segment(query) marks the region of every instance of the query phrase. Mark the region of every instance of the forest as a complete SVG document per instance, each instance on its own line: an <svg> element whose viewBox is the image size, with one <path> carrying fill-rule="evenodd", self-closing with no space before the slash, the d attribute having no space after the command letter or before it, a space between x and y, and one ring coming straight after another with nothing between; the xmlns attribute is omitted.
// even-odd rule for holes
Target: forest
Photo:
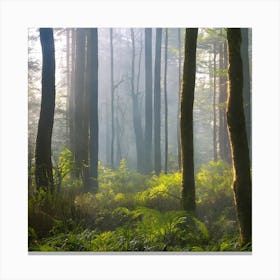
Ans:
<svg viewBox="0 0 280 280"><path fill-rule="evenodd" d="M252 251L252 120L251 115L252 29L248 28L28 28L28 252L88 251L93 252L201 252Z"/></svg>

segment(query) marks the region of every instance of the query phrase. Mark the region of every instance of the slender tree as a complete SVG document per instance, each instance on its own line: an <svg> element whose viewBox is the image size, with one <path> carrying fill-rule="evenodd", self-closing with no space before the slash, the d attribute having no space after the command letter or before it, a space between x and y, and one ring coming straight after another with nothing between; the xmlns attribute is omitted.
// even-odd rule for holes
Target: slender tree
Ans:
<svg viewBox="0 0 280 280"><path fill-rule="evenodd" d="M161 50L162 32L162 28L157 28L156 31L156 35L155 58L155 63L154 86L154 153L155 151L154 160L154 167L156 175L160 174L161 170L161 135L161 88L160 84L161 76L160 74L161 70Z"/></svg>
<svg viewBox="0 0 280 280"><path fill-rule="evenodd" d="M153 80L152 75L152 28L145 28L145 168L145 172L149 174L152 170L152 159L151 155L152 151L152 130L153 119L153 115L152 84Z"/></svg>
<svg viewBox="0 0 280 280"><path fill-rule="evenodd" d="M164 170L166 175L168 171L168 110L167 91L167 60L168 42L168 30L166 27L165 34L165 53L164 72L164 96L165 114L165 168Z"/></svg>
<svg viewBox="0 0 280 280"><path fill-rule="evenodd" d="M110 28L110 49L111 61L110 59L111 67L111 109L111 167L114 168L114 151L115 133L115 125L114 102L114 58L113 39L113 30L114 29Z"/></svg>
<svg viewBox="0 0 280 280"><path fill-rule="evenodd" d="M89 171L90 183L89 190L97 193L98 187L98 135L99 137L98 128L98 33L97 28L91 28L88 32L87 62L88 67L87 76L87 88L89 96L89 117L90 139L89 149L90 159L90 166Z"/></svg>
<svg viewBox="0 0 280 280"><path fill-rule="evenodd" d="M41 188L52 191L54 190L54 185L52 169L51 152L51 144L53 124L54 120L55 98L56 93L55 90L55 53L53 33L53 28L40 28L40 38L42 50L43 65L42 66L42 90L41 109L39 119L37 136L36 140L35 161L35 176L37 189Z"/></svg>
<svg viewBox="0 0 280 280"><path fill-rule="evenodd" d="M182 58L181 49L181 30L182 29L178 28L178 67L178 87L179 99L180 99L181 81L181 67L182 61L181 56ZM181 152L180 133L180 124L179 120L180 116L180 102L178 102L178 116L177 135L177 144L178 162L178 167L180 171L181 169Z"/></svg>
<svg viewBox="0 0 280 280"><path fill-rule="evenodd" d="M229 93L227 107L227 120L230 138L234 175L233 186L235 202L239 224L241 241L242 244L246 244L252 241L252 192L250 168L249 150L246 132L245 117L244 113L242 91L243 93L243 68L240 49L241 43L241 32L240 28L229 28L227 31L227 35L229 55Z"/></svg>
<svg viewBox="0 0 280 280"><path fill-rule="evenodd" d="M143 149L144 147L142 126L141 123L139 105L138 98L139 94L138 90L138 86L135 87L135 37L133 28L130 29L131 33L132 48L131 73L131 90L132 104L133 124L135 136L136 150L137 164L137 168L138 172L143 173L144 171L144 158ZM139 59L141 60L141 55Z"/></svg>
<svg viewBox="0 0 280 280"><path fill-rule="evenodd" d="M249 44L249 34L248 36L249 31L248 28L241 28L241 34L242 38L241 47L241 53L243 64L243 81L244 79L243 88L244 110L245 115L246 127L246 131L248 139L249 150L250 156L250 163L251 161L251 91L250 78L249 57L249 52L248 48Z"/></svg>
<svg viewBox="0 0 280 280"><path fill-rule="evenodd" d="M213 46L214 59L213 64L214 64L213 67L213 153L214 161L217 161L217 125L216 106L216 59L217 55L216 50L216 43L214 43Z"/></svg>
<svg viewBox="0 0 280 280"><path fill-rule="evenodd" d="M87 93L85 89L85 71L86 67L85 63L86 57L86 30L82 28L78 28L76 35L76 43L75 76L75 83L74 88L75 92L74 97L75 95L75 149L74 153L76 168L76 176L82 178L84 186L85 191L87 191L89 183L88 162L88 112L89 106L88 97Z"/></svg>
<svg viewBox="0 0 280 280"><path fill-rule="evenodd" d="M75 67L76 61L75 63L76 47L76 31L75 29L71 29L71 76L70 80L71 86L70 84L69 99L69 131L70 145L70 149L74 154L75 150L75 87L74 89L75 81Z"/></svg>
<svg viewBox="0 0 280 280"><path fill-rule="evenodd" d="M66 101L66 133L67 139L66 146L70 147L70 92L71 86L70 79L71 75L70 56L70 33L71 31L68 27L66 30L66 72L67 70L66 77L67 94Z"/></svg>
<svg viewBox="0 0 280 280"><path fill-rule="evenodd" d="M227 76L226 72L228 63L227 46L226 41L220 43L219 50L219 73L220 71L219 80L219 144L220 158L225 161L231 164L231 156L228 131L226 116L226 106L228 94L227 89L228 91L227 84Z"/></svg>
<svg viewBox="0 0 280 280"><path fill-rule="evenodd" d="M180 120L181 136L182 158L182 205L184 210L194 212L196 207L195 200L195 192L194 169L194 161L193 138L193 113L194 91L195 87L196 65L196 46L197 40L198 28L187 28L185 38L185 53L183 73L183 81L181 95L181 111Z"/></svg>

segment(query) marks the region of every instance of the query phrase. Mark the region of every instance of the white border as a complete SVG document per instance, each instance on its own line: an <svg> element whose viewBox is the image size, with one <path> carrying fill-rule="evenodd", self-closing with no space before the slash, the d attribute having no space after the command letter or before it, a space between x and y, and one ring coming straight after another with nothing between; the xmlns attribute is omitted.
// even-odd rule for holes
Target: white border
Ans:
<svg viewBox="0 0 280 280"><path fill-rule="evenodd" d="M1 216L0 255L0 279L123 279L223 279L280 279L279 235L279 115L279 1L210 1L69 1L23 1L1 1L0 12L1 26L1 98L0 102L1 140L1 175L0 211ZM253 27L253 33L253 245L254 250L252 255L147 255L143 256L127 255L28 255L27 250L27 85L27 27L50 27L143 27L147 26L176 27Z"/></svg>

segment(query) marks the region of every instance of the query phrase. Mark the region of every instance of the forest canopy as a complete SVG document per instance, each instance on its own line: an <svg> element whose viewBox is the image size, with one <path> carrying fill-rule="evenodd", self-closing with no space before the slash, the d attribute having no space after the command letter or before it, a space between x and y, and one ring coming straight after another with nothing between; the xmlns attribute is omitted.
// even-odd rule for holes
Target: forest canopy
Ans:
<svg viewBox="0 0 280 280"><path fill-rule="evenodd" d="M28 33L28 231L29 251L252 251L252 206L251 159L252 155L251 122L251 100L252 30L246 28L29 28Z"/></svg>

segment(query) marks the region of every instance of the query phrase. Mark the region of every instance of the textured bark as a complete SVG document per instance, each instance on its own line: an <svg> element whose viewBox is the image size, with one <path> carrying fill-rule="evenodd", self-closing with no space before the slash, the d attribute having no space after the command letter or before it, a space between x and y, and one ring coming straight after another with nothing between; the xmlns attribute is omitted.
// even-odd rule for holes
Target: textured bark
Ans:
<svg viewBox="0 0 280 280"><path fill-rule="evenodd" d="M227 120L230 138L234 173L234 178L233 185L235 202L239 224L241 241L242 245L252 241L252 191L250 169L249 151L246 133L245 118L243 104L242 89L243 91L243 70L240 50L241 40L241 30L238 28L229 28L227 31L227 35L229 55L229 94L227 108Z"/></svg>
<svg viewBox="0 0 280 280"><path fill-rule="evenodd" d="M161 116L161 88L160 84L161 76L160 74L161 70L161 49L162 33L162 29L157 27L156 31L156 35L155 58L155 63L154 86L154 153L155 151L154 160L154 166L155 172L158 176L159 175L161 171Z"/></svg>
<svg viewBox="0 0 280 280"><path fill-rule="evenodd" d="M90 157L90 164L89 171L90 183L88 191L97 192L98 188L98 139L99 135L98 118L98 34L96 28L91 28L88 33L88 44L87 63L88 67L87 76L87 87L89 98L89 102L90 106L89 111L89 117L90 139L89 151Z"/></svg>
<svg viewBox="0 0 280 280"><path fill-rule="evenodd" d="M165 51L164 78L164 97L165 115L165 168L164 170L166 175L168 171L168 109L167 90L167 60L168 42L168 30L166 27L165 34Z"/></svg>
<svg viewBox="0 0 280 280"><path fill-rule="evenodd" d="M153 110L152 89L152 84L153 80L152 75L152 28L145 28L145 173L152 173L152 134L153 114Z"/></svg>
<svg viewBox="0 0 280 280"><path fill-rule="evenodd" d="M52 28L40 28L40 38L42 49L43 64L42 69L42 88L41 109L39 119L35 153L35 176L37 189L41 188L52 191L54 190L54 185L52 169L51 152L51 143L53 124L54 120L55 98L55 54L53 32Z"/></svg>
<svg viewBox="0 0 280 280"><path fill-rule="evenodd" d="M194 169L194 160L193 137L193 113L194 91L195 87L196 65L196 48L198 29L196 28L187 28L185 38L185 53L183 73L183 79L181 95L181 110L180 121L181 135L182 157L182 205L184 210L194 212L196 207L195 202L195 192Z"/></svg>
<svg viewBox="0 0 280 280"><path fill-rule="evenodd" d="M220 74L219 81L219 137L220 157L221 159L229 163L231 163L231 155L228 132L226 116L226 104L228 95L227 90L227 77L225 73L224 73L227 68L228 63L227 62L228 57L227 54L227 46L226 42L220 44L219 49L219 69L222 74Z"/></svg>

